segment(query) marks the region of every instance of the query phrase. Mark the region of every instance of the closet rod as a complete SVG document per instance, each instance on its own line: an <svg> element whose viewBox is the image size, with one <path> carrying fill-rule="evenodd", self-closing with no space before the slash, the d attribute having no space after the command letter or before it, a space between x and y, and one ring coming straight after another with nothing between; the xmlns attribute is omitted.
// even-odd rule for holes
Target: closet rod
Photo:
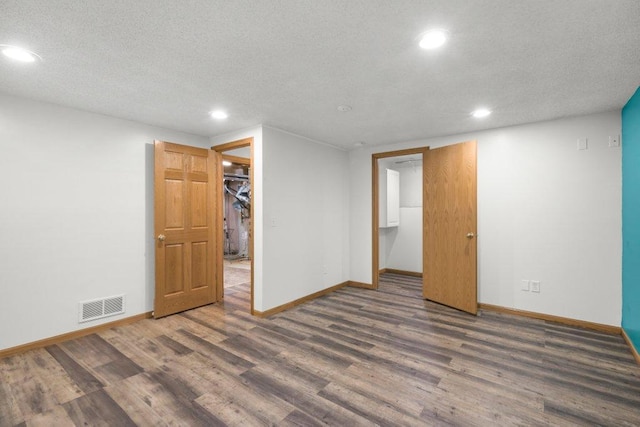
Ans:
<svg viewBox="0 0 640 427"><path fill-rule="evenodd" d="M225 180L238 181L247 181L249 180L249 176L248 175L234 174L226 174L225 172L224 177Z"/></svg>

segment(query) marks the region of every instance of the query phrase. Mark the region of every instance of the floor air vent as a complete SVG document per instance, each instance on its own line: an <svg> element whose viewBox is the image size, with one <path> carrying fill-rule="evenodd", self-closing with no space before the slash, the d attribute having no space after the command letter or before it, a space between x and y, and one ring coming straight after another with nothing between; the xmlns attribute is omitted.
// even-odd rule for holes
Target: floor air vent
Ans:
<svg viewBox="0 0 640 427"><path fill-rule="evenodd" d="M95 320L115 315L121 314L125 312L125 296L122 295L82 302L79 303L79 323Z"/></svg>

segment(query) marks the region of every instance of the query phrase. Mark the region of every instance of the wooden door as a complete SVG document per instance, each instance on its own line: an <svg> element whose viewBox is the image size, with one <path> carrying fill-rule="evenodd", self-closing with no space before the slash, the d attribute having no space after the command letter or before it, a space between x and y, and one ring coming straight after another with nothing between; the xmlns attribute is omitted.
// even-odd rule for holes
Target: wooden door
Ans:
<svg viewBox="0 0 640 427"><path fill-rule="evenodd" d="M216 242L214 238L214 199L217 193L215 185L216 169L221 167L215 163L216 154L210 150L159 141L155 141L155 201L156 275L154 314L156 318L215 302L218 298L215 285L216 255Z"/></svg>
<svg viewBox="0 0 640 427"><path fill-rule="evenodd" d="M477 314L477 250L476 229L477 225L476 212L476 142L472 141L430 150L424 156L424 210L423 219L424 225L423 294L424 298L474 314Z"/></svg>

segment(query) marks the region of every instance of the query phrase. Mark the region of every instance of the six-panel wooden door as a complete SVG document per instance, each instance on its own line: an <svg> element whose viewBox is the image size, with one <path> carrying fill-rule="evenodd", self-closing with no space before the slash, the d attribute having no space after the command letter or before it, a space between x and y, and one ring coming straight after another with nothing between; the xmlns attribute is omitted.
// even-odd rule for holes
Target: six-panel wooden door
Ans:
<svg viewBox="0 0 640 427"><path fill-rule="evenodd" d="M155 141L155 183L154 187L155 199L156 276L154 314L157 318L218 301L215 283L216 253L214 203L217 187L215 187L216 176L216 153L211 150L159 141Z"/></svg>

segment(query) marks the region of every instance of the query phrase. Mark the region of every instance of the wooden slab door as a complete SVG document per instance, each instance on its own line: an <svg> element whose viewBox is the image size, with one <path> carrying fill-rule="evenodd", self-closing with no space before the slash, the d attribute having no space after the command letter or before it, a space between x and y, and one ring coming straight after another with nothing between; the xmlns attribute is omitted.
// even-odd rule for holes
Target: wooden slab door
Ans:
<svg viewBox="0 0 640 427"><path fill-rule="evenodd" d="M476 234L477 222L476 141L471 141L428 150L424 157L424 183L423 240L425 247L423 253L423 298L474 314L477 314L477 243Z"/></svg>
<svg viewBox="0 0 640 427"><path fill-rule="evenodd" d="M154 317L157 318L218 301L217 288L215 283L216 251L214 204L217 189L215 185L217 168L222 167L215 162L219 154L206 149L159 141L155 141L155 170L154 174L156 255L155 260L155 288Z"/></svg>

